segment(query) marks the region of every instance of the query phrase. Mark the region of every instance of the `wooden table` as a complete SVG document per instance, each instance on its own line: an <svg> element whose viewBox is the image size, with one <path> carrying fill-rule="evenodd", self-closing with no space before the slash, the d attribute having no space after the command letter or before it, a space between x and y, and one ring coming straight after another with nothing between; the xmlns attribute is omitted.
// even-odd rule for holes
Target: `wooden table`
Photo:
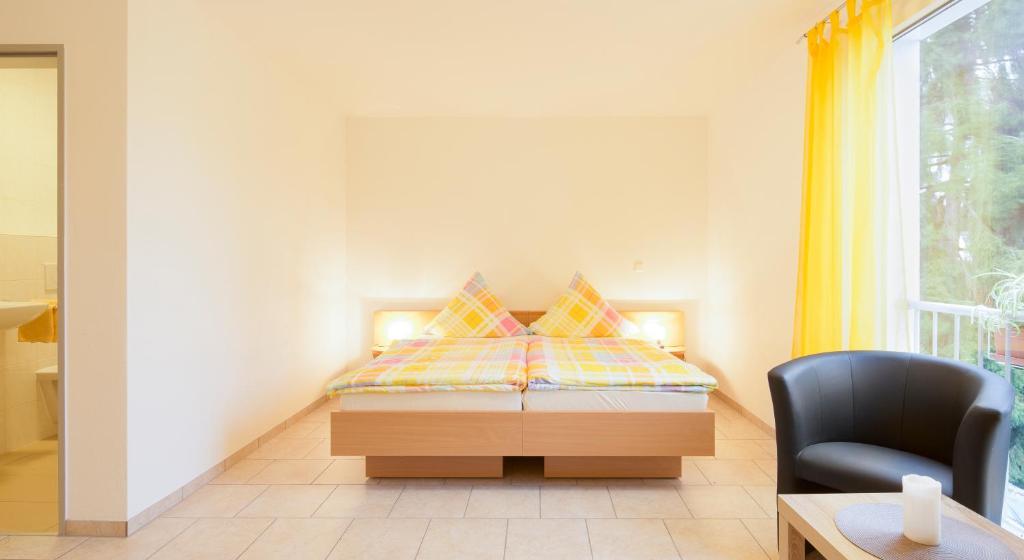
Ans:
<svg viewBox="0 0 1024 560"><path fill-rule="evenodd" d="M803 560L805 556L805 542L810 542L827 560L853 559L858 560L868 560L876 558L860 549L841 534L834 521L835 514L847 506L862 503L901 503L901 495L897 493L877 494L826 494L778 495L779 560ZM943 515L975 526L999 538L1023 560L1024 556L1024 541L961 505L944 496L943 501Z"/></svg>

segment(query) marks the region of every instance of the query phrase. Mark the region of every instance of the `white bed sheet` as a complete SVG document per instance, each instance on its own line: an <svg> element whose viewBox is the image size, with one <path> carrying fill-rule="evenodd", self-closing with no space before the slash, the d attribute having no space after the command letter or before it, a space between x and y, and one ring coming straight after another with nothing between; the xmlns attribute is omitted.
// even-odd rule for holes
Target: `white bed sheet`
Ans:
<svg viewBox="0 0 1024 560"><path fill-rule="evenodd" d="M496 392L474 391L407 392L401 393L361 393L343 394L338 397L338 409L343 410L468 411L515 411L522 410L545 411L702 411L707 409L708 393L624 391L572 391L568 390L546 391L534 391L528 390L522 393L511 391Z"/></svg>
<svg viewBox="0 0 1024 560"><path fill-rule="evenodd" d="M544 390L540 391L526 390L523 394L523 409L535 411L702 411L707 410L708 393L627 391L565 390Z"/></svg>
<svg viewBox="0 0 1024 560"><path fill-rule="evenodd" d="M523 409L521 392L515 391L432 391L426 392L371 393L345 393L338 396L340 410L366 410L439 411L519 411Z"/></svg>

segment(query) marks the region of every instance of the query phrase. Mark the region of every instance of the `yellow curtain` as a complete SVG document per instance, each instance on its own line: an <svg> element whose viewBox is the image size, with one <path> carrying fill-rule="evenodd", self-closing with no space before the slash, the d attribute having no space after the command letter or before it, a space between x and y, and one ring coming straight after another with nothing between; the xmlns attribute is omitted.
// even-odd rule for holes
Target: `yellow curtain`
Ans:
<svg viewBox="0 0 1024 560"><path fill-rule="evenodd" d="M888 211L891 183L886 135L891 131L890 123L886 122L891 99L890 71L892 32L891 0L849 0L844 14L836 11L806 34L809 54L800 249L793 352L794 357L832 350L882 348L887 345L886 320L891 297L886 287L885 245L891 217Z"/></svg>

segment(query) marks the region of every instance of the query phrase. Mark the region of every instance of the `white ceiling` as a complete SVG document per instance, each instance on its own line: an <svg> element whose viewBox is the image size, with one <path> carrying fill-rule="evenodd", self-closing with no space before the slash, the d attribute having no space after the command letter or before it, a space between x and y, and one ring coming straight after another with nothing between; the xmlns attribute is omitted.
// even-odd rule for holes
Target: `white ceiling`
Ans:
<svg viewBox="0 0 1024 560"><path fill-rule="evenodd" d="M705 113L717 91L737 73L784 48L803 49L794 43L797 35L835 2L824 0L302 0L283 10L281 0L221 0L204 5L215 8L240 41L251 42L252 48L266 48L265 58L311 86L331 88L347 115L687 115Z"/></svg>

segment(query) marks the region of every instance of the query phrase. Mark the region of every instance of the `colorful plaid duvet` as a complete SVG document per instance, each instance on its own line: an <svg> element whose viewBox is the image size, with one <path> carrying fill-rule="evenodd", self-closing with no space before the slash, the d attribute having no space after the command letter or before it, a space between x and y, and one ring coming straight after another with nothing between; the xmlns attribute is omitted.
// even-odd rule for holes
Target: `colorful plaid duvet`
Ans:
<svg viewBox="0 0 1024 560"><path fill-rule="evenodd" d="M528 354L528 387L532 390L618 390L696 392L709 392L717 388L717 381L694 365L680 360L650 343L641 340L622 338L567 338L535 337L530 344Z"/></svg>
<svg viewBox="0 0 1024 560"><path fill-rule="evenodd" d="M436 338L398 341L369 364L340 376L328 385L327 392L330 396L345 393L376 392L453 391L522 391L526 384L526 337L504 338Z"/></svg>

